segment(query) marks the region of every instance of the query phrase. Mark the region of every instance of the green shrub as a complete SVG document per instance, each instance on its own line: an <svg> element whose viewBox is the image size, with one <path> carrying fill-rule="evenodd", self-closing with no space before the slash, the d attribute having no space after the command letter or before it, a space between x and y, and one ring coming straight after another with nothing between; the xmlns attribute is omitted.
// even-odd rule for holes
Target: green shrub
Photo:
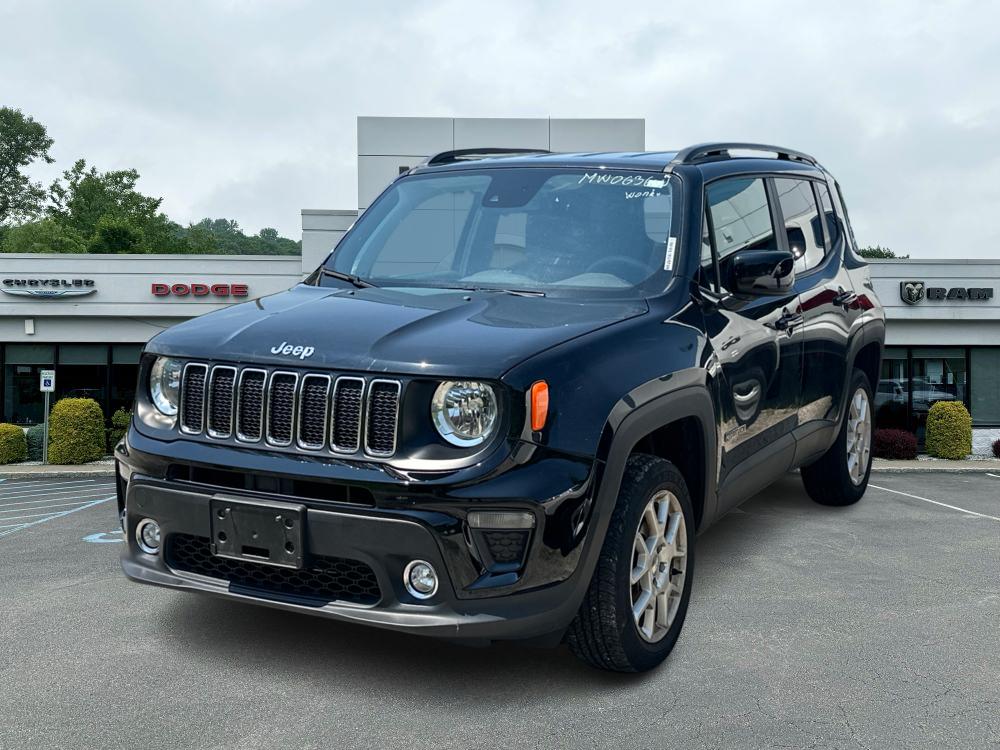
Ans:
<svg viewBox="0 0 1000 750"><path fill-rule="evenodd" d="M929 455L940 458L951 459L963 459L972 451L972 421L969 412L960 401L939 401L931 406L927 417L926 428L925 447Z"/></svg>
<svg viewBox="0 0 1000 750"><path fill-rule="evenodd" d="M131 421L131 411L120 408L112 414L111 427L107 432L107 453L113 453L115 447L125 434Z"/></svg>
<svg viewBox="0 0 1000 750"><path fill-rule="evenodd" d="M44 428L44 424L38 424L28 428L26 435L28 456L28 461L41 461L43 456Z"/></svg>
<svg viewBox="0 0 1000 750"><path fill-rule="evenodd" d="M105 453L104 416L98 403L92 399L82 398L62 398L53 406L49 422L49 442L48 461L53 464L79 464L101 459Z"/></svg>
<svg viewBox="0 0 1000 750"><path fill-rule="evenodd" d="M20 462L26 460L28 454L26 440L24 432L21 428L15 425L6 423L0 423L0 464L6 464Z"/></svg>

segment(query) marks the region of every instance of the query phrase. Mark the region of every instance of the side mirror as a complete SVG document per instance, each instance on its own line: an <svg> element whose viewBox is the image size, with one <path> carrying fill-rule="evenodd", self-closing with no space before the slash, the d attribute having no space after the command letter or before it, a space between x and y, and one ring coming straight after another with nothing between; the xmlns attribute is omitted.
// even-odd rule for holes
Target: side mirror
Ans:
<svg viewBox="0 0 1000 750"><path fill-rule="evenodd" d="M795 280L795 257L791 252L782 250L752 250L735 253L729 260L726 287L733 293L744 295L782 295L790 292Z"/></svg>

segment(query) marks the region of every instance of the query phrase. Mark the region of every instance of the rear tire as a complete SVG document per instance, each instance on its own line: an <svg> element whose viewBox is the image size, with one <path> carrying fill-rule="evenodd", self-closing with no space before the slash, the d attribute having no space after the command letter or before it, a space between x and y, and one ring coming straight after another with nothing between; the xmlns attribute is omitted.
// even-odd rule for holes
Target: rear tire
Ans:
<svg viewBox="0 0 1000 750"><path fill-rule="evenodd" d="M842 427L833 445L818 461L801 469L802 481L809 496L817 503L829 506L844 506L856 503L864 494L868 484L871 467L871 453L873 428L872 391L867 377L863 371L854 369L848 392L849 396Z"/></svg>
<svg viewBox="0 0 1000 750"><path fill-rule="evenodd" d="M663 661L676 643L686 615L694 571L694 543L695 521L689 494L683 477L671 462L650 455L636 454L628 458L619 494L593 577L579 611L565 637L575 655L596 668L622 672L639 672L651 669Z"/></svg>

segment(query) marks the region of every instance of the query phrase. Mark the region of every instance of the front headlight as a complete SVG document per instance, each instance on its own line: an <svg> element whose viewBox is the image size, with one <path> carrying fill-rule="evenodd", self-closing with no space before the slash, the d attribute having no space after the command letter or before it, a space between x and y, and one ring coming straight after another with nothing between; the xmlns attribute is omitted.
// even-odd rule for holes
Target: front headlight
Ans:
<svg viewBox="0 0 1000 750"><path fill-rule="evenodd" d="M492 435L498 420L498 404L493 388L488 384L476 381L445 381L438 386L432 400L432 418L439 433L444 439L453 445L461 447L471 447L482 444Z"/></svg>
<svg viewBox="0 0 1000 750"><path fill-rule="evenodd" d="M153 403L160 412L167 416L176 416L178 409L180 385L183 368L183 362L179 360L165 357L158 357L151 368L150 374L149 391Z"/></svg>

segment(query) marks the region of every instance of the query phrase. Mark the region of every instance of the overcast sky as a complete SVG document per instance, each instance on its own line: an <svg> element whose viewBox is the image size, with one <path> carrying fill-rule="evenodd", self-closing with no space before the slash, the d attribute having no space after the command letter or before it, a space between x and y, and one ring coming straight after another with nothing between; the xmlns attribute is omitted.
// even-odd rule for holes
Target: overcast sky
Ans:
<svg viewBox="0 0 1000 750"><path fill-rule="evenodd" d="M845 190L859 241L922 257L1000 257L1000 8L972 2L764 2L630 3L581 0L542 3L410 2L127 2L0 0L0 104L19 108L48 126L57 164L36 173L47 181L82 156L101 169L138 168L143 192L164 198L163 210L183 224L206 216L234 218L248 231L272 225L288 236L300 238L300 208L352 208L356 203L356 117L360 115L644 117L648 148L658 150L716 138L772 142L813 153L834 173Z"/></svg>

